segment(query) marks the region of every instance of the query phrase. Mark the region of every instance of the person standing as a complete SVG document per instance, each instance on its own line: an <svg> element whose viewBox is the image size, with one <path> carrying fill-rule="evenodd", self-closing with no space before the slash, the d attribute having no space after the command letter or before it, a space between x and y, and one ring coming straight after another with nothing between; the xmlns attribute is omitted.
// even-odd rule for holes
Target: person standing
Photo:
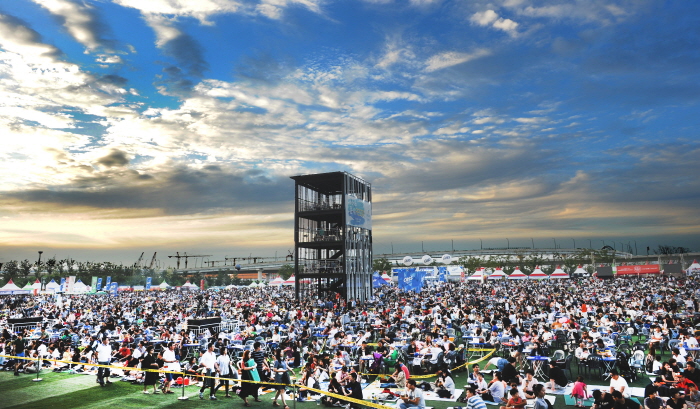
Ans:
<svg viewBox="0 0 700 409"><path fill-rule="evenodd" d="M165 380L163 384L163 393L172 394L171 387L173 376L172 372L176 372L181 370L180 365L176 357L174 347L174 343L169 343L166 349L163 353L164 369L169 372L165 372Z"/></svg>
<svg viewBox="0 0 700 409"><path fill-rule="evenodd" d="M245 350L243 354L242 358L239 362L239 368L241 371L241 388L238 394L241 399L243 399L245 406L251 406L247 399L250 395L259 403L258 394L259 385L254 382L260 382L260 379L255 362L250 355L250 350Z"/></svg>
<svg viewBox="0 0 700 409"><path fill-rule="evenodd" d="M12 340L13 354L17 357L25 357L26 343L21 332L13 342ZM23 361L22 359L18 359L15 365L14 376L19 376L19 369L22 365Z"/></svg>
<svg viewBox="0 0 700 409"><path fill-rule="evenodd" d="M153 346L148 346L146 349L141 361L141 369L144 370L144 384L143 393L148 395L147 387L152 385L154 394L158 393L156 386L159 378L159 373L155 371L158 370L159 366L155 355Z"/></svg>
<svg viewBox="0 0 700 409"><path fill-rule="evenodd" d="M286 361L282 355L282 349L277 349L275 353L275 359L272 368L275 378L273 382L283 384L281 385L275 385L276 393L273 402L273 406L280 406L277 400L281 397L283 408L285 409L289 409L289 407L286 403L285 394L286 385L290 384L289 372L291 371Z"/></svg>
<svg viewBox="0 0 700 409"><path fill-rule="evenodd" d="M214 376L218 368L216 353L214 353L214 343L209 343L207 350L200 358L200 366L204 377L202 386L199 392L199 398L204 400L204 392L208 387L210 390L210 400L216 400L214 384Z"/></svg>
<svg viewBox="0 0 700 409"><path fill-rule="evenodd" d="M110 363L112 356L112 348L107 337L103 337L102 342L98 345L96 349L97 357L98 364L100 365L98 368L97 379L98 383L103 387L112 383L109 381L110 371L108 367L107 367Z"/></svg>
<svg viewBox="0 0 700 409"><path fill-rule="evenodd" d="M225 386L225 397L230 398L233 396L229 394L230 379L234 379L234 372L231 367L231 361L226 348L222 348L222 353L218 356L217 361L219 377L220 382L214 390L214 395L221 386Z"/></svg>

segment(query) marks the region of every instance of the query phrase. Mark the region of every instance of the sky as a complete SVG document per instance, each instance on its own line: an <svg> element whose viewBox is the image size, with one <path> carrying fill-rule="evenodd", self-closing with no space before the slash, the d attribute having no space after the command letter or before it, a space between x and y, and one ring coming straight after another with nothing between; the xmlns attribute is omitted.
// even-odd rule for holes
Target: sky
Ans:
<svg viewBox="0 0 700 409"><path fill-rule="evenodd" d="M347 170L372 184L374 253L427 252L485 247L603 247L603 242L642 253L661 244L700 249L700 184L698 176L700 108L700 3L683 1L541 0L446 1L442 0L15 0L0 2L0 261L36 258L40 249L48 257L133 263L142 252L158 252L165 265L176 251L211 255L211 260L252 255L281 258L293 247L294 175Z"/></svg>

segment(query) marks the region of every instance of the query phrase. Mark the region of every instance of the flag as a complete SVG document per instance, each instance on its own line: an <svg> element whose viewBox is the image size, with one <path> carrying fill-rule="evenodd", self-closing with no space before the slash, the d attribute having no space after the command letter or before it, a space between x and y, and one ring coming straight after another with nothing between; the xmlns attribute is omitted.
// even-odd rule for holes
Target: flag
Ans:
<svg viewBox="0 0 700 409"><path fill-rule="evenodd" d="M110 287L111 281L111 276L107 276L106 280L105 289L108 290L112 287Z"/></svg>
<svg viewBox="0 0 700 409"><path fill-rule="evenodd" d="M117 296L118 287L118 283L116 282L111 282L109 289L110 289L110 295L115 296Z"/></svg>
<svg viewBox="0 0 700 409"><path fill-rule="evenodd" d="M102 286L102 278L100 277L98 277L96 285L96 291L100 291Z"/></svg>
<svg viewBox="0 0 700 409"><path fill-rule="evenodd" d="M438 281L444 282L448 281L446 279L447 268L445 267L439 267L438 270Z"/></svg>
<svg viewBox="0 0 700 409"><path fill-rule="evenodd" d="M146 281L145 290L147 291L151 289L152 279L152 277L147 277Z"/></svg>
<svg viewBox="0 0 700 409"><path fill-rule="evenodd" d="M63 276L60 281L60 292L65 292L66 290L66 280Z"/></svg>

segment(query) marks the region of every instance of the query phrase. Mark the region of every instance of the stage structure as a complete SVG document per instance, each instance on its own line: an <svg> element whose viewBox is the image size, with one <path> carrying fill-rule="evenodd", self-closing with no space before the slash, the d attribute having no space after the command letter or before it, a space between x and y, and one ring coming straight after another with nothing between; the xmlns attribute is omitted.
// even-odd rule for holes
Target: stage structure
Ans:
<svg viewBox="0 0 700 409"><path fill-rule="evenodd" d="M371 197L371 187L369 183L355 176L345 172L333 172L329 173L294 176L295 184L295 279L297 299L315 300L319 298L332 298L341 297L347 300L365 301L371 298L372 252Z"/></svg>

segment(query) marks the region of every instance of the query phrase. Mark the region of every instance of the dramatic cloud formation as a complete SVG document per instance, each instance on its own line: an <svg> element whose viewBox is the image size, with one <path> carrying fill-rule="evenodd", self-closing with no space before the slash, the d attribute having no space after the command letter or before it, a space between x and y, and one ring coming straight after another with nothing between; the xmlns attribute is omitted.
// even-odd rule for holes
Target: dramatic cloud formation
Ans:
<svg viewBox="0 0 700 409"><path fill-rule="evenodd" d="M506 0L493 2L262 0L132 1L19 0L20 7L0 9L0 132L4 148L0 153L0 261L25 257L40 248L47 252L122 261L141 251L206 251L221 256L236 251L284 254L293 244L293 175L342 170L357 174L374 185L374 251L414 251L421 242L440 250L453 239L457 248L472 248L481 240L551 240L555 237L600 247L600 239L637 240L641 245L673 244L698 248L700 183L693 174L700 151L697 135L700 74L700 29L695 20L698 5L624 1L576 3L553 1Z"/></svg>

